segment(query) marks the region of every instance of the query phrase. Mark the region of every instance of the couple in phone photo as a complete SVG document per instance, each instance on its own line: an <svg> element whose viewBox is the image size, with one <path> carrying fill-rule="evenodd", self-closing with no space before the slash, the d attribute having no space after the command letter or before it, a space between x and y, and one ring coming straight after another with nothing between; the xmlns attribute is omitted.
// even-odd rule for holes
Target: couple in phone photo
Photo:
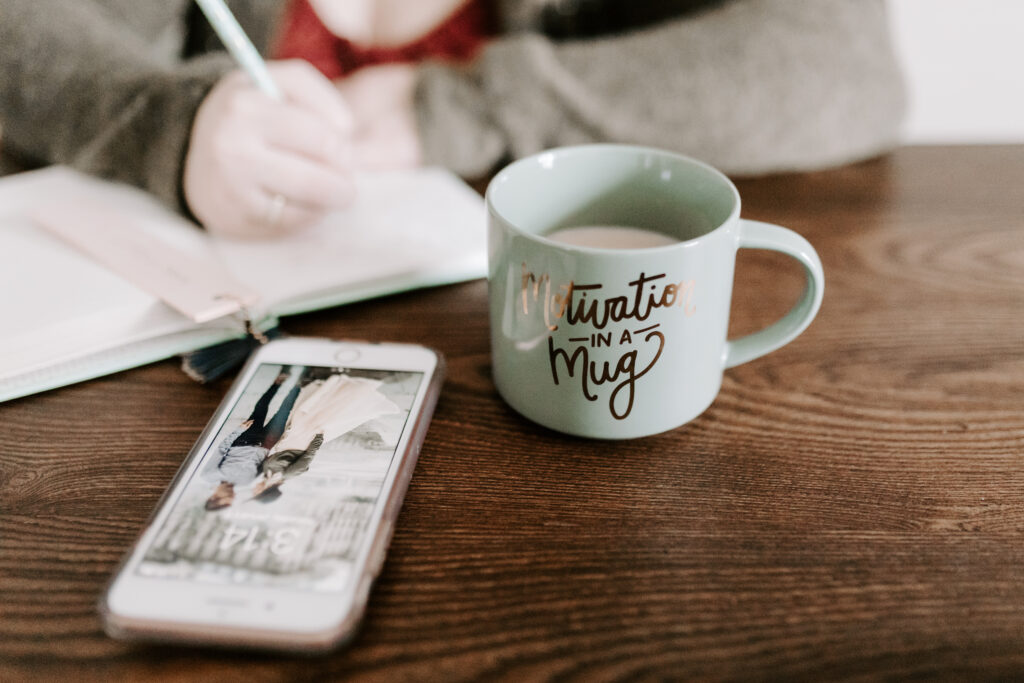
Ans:
<svg viewBox="0 0 1024 683"><path fill-rule="evenodd" d="M346 375L338 368L306 367L300 372L272 417L267 419L273 398L294 376L292 366L284 365L257 401L249 417L223 439L218 447L217 486L205 503L206 510L217 510L231 506L238 496L236 489L251 486L247 500L270 502L281 496L281 486L288 480L307 472L321 446L375 418L400 412L399 407L379 391L380 381Z"/></svg>

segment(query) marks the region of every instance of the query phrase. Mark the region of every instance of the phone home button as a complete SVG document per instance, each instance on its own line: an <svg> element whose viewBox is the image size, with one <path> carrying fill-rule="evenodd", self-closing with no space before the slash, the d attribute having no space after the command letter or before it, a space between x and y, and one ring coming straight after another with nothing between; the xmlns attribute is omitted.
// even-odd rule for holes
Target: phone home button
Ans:
<svg viewBox="0 0 1024 683"><path fill-rule="evenodd" d="M361 355L359 350L354 348L344 348L334 353L334 359L339 362L346 363L356 361Z"/></svg>

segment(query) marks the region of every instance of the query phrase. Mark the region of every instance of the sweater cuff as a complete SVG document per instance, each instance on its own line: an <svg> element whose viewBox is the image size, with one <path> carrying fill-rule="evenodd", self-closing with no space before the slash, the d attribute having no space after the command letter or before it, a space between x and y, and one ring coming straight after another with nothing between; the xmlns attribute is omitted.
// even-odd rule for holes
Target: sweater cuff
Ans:
<svg viewBox="0 0 1024 683"><path fill-rule="evenodd" d="M220 79L238 66L228 55L220 53L206 55L188 60L169 75L171 82L165 83L154 96L144 117L154 117L152 129L159 132L144 153L148 160L143 165L142 181L145 188L171 207L186 215L191 216L184 197L183 182L184 163L189 147L194 119L201 103Z"/></svg>
<svg viewBox="0 0 1024 683"><path fill-rule="evenodd" d="M236 66L227 54L211 54L184 62L179 66L140 77L141 86L106 126L102 134L68 160L60 160L83 172L137 186L150 192L169 207L190 216L184 199L182 177L194 119L202 101L220 78Z"/></svg>

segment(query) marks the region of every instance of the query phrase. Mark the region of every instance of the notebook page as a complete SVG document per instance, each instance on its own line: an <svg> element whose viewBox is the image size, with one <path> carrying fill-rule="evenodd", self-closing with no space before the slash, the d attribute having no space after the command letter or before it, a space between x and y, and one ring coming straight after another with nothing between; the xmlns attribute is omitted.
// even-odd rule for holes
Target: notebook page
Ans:
<svg viewBox="0 0 1024 683"><path fill-rule="evenodd" d="M212 240L214 249L235 278L259 293L274 315L284 315L357 298L344 296L356 292L378 295L416 286L484 277L486 270L486 243L485 214L481 197L452 174L442 169L424 169L412 172L386 172L360 175L356 177L357 199L349 209L329 215L312 228L279 241Z"/></svg>
<svg viewBox="0 0 1024 683"><path fill-rule="evenodd" d="M144 339L191 330L195 325L157 299L103 267L38 227L27 215L37 207L63 200L80 189L107 188L108 184L87 180L65 169L53 168L9 177L0 182L0 350L0 381ZM225 327L222 320L215 326Z"/></svg>
<svg viewBox="0 0 1024 683"><path fill-rule="evenodd" d="M0 348L0 395L20 377L24 386L26 375L74 361L79 367L90 354L106 353L106 368L118 369L112 354L119 346L135 345L134 364L162 358L168 354L145 358L143 349L171 348L141 341L176 336L175 351L186 349L189 332L195 332L196 346L239 334L243 325L236 316L197 325L136 284L102 266L29 220L44 207L59 209L49 214L64 217L84 230L99 217L116 215L151 240L197 258L207 269L220 269L254 291L262 303L252 308L254 314L284 315L414 288L481 277L486 273L485 223L482 198L451 174L439 169L362 176L357 180L358 198L352 208L330 216L306 232L283 239L260 241L219 241L137 189L86 176L65 168L56 167L0 179Z"/></svg>

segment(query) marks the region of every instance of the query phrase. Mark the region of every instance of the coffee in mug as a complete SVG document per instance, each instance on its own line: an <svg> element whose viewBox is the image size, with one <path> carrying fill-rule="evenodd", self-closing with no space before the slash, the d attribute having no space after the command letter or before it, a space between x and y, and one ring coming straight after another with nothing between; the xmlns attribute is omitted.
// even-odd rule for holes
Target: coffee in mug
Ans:
<svg viewBox="0 0 1024 683"><path fill-rule="evenodd" d="M555 242L577 246L612 249L631 249L648 248L677 243L679 240L663 233L639 228L620 226L579 226L559 229L545 235L547 239Z"/></svg>
<svg viewBox="0 0 1024 683"><path fill-rule="evenodd" d="M588 145L551 150L510 164L491 181L486 196L489 226L489 300L493 375L497 389L509 405L529 419L556 430L585 437L620 439L656 434L682 425L703 413L717 395L725 369L749 361L789 343L809 325L820 305L824 284L820 260L808 241L786 228L740 218L740 198L734 185L720 172L691 158L660 150L624 145ZM726 340L736 251L740 248L772 249L790 255L804 266L807 284L799 302L780 320L760 332L733 340Z"/></svg>

